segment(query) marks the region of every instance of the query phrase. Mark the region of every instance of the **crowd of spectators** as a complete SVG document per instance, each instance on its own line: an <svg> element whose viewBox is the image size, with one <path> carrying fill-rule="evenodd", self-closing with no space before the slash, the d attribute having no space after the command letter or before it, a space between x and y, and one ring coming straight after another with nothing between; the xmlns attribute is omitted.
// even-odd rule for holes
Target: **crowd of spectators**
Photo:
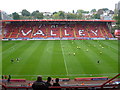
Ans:
<svg viewBox="0 0 120 90"><path fill-rule="evenodd" d="M59 82L59 78L56 78L54 83L52 84L54 85L51 84L52 78L50 77L48 77L46 82L43 81L41 76L38 76L37 79L32 85L33 90L48 90L49 87L52 86L60 86ZM57 88L53 89L56 90L62 90L59 88L60 89Z"/></svg>

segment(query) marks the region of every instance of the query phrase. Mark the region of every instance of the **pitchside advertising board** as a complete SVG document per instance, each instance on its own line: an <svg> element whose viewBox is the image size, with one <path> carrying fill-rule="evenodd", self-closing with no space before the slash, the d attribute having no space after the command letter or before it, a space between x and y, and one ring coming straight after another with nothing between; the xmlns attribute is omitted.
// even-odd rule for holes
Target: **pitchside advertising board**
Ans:
<svg viewBox="0 0 120 90"><path fill-rule="evenodd" d="M108 39L104 38L90 38L84 37L80 37L78 38L31 38L33 39L27 38L16 38L18 39L12 38L6 39L2 39L2 41L8 41L13 40L11 41L20 40L118 40L118 38L106 38Z"/></svg>
<svg viewBox="0 0 120 90"><path fill-rule="evenodd" d="M78 81L89 81L94 80L92 81L96 80L94 81L99 80L108 80L108 77L89 77L85 78L76 78L73 80Z"/></svg>

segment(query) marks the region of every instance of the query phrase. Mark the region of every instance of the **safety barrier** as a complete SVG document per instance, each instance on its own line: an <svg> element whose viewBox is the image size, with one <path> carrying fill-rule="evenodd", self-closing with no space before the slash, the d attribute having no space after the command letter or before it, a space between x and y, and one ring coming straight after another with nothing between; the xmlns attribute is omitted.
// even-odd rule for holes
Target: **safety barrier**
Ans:
<svg viewBox="0 0 120 90"><path fill-rule="evenodd" d="M90 77L86 78L76 78L73 80L78 81L85 81L98 80L108 80L108 77Z"/></svg>
<svg viewBox="0 0 120 90"><path fill-rule="evenodd" d="M26 82L26 79L10 79L10 82ZM0 79L0 81L4 81L3 82L8 80L6 79Z"/></svg>
<svg viewBox="0 0 120 90"><path fill-rule="evenodd" d="M53 86L49 87L49 89L48 90L54 89L57 88L55 89L60 88L64 89L62 88L69 90L75 90L79 88L79 89L86 90L88 89L95 90L93 89L98 90L96 89L100 90L104 90L108 89L112 90L110 89L120 90L118 86L119 85L107 85L103 87L100 86L102 85L93 85L89 86L85 85L80 85L82 86ZM4 85L2 85L3 90L23 90L21 89L26 90L33 90L31 86L22 86L12 87L8 87ZM104 89L104 87L105 87L105 88Z"/></svg>

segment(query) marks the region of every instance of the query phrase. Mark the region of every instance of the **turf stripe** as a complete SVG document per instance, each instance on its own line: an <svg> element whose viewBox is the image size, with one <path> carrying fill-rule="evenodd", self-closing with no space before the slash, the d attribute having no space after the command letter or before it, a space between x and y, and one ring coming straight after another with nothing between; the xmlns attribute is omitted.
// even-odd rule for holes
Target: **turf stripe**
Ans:
<svg viewBox="0 0 120 90"><path fill-rule="evenodd" d="M84 68L87 69L86 67L89 67L90 71L89 69L89 72L84 72L87 73L92 73L90 74L94 73L98 73L98 70L100 74L101 73L101 69L99 67L98 68L96 64L97 64L98 57L96 57L97 55L94 51L93 53L93 49L89 48L91 47L88 48L88 44L85 43L88 41L84 41L86 42L83 42L84 47L80 49L82 50L81 51L83 54L85 58L86 56L86 58L83 63L84 66L87 66ZM92 56L93 54L94 56L94 57ZM86 50L88 49L88 51ZM93 70L94 68L94 72ZM85 71L86 71L87 70L85 70Z"/></svg>

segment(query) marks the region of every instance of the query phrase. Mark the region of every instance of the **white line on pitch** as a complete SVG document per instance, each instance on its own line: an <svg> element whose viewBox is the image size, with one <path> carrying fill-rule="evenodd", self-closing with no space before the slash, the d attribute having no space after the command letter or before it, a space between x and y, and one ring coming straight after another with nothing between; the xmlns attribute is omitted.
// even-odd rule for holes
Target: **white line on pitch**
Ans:
<svg viewBox="0 0 120 90"><path fill-rule="evenodd" d="M67 65L65 60L65 56L63 55L65 55L62 47L61 40L60 42L62 50L62 52L64 60L65 67L67 75L68 77L68 72Z"/></svg>

